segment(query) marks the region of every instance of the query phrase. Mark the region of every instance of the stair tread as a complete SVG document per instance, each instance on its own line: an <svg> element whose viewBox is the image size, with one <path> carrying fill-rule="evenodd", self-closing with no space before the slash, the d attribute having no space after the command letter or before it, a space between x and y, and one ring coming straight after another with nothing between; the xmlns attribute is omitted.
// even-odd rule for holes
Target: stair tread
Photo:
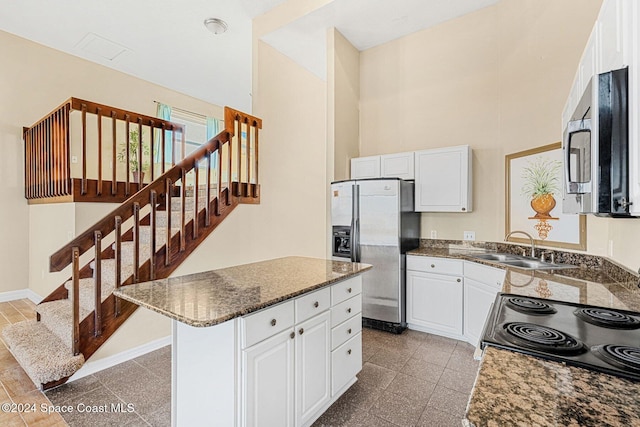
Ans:
<svg viewBox="0 0 640 427"><path fill-rule="evenodd" d="M47 383L71 376L84 364L84 358L82 354L73 357L71 348L64 343L61 339L43 324L34 320L29 320L5 326L2 333L4 339L14 356L37 387Z"/></svg>

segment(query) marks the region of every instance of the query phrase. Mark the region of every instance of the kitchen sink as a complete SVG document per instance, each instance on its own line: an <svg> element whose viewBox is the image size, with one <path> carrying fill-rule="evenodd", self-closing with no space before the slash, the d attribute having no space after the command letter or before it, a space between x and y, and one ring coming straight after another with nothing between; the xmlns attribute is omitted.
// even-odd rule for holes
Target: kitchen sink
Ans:
<svg viewBox="0 0 640 427"><path fill-rule="evenodd" d="M548 270L565 269L579 268L578 266L567 264L559 264L541 261L534 258L502 253L487 253L483 254L472 255L471 257L484 260L491 261L505 265L529 270L540 269Z"/></svg>

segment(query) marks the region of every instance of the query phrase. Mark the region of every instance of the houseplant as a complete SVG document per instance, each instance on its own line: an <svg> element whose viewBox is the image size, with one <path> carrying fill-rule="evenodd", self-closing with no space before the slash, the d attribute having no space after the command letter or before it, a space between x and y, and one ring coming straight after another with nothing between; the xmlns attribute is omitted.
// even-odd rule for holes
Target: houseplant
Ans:
<svg viewBox="0 0 640 427"><path fill-rule="evenodd" d="M524 197L531 198L531 206L536 213L534 218L547 219L552 218L549 214L556 205L556 201L553 196L559 192L561 163L556 160L550 160L543 157L538 157L527 165L523 168L522 175L524 182L522 186L522 193Z"/></svg>
<svg viewBox="0 0 640 427"><path fill-rule="evenodd" d="M134 182L141 184L144 179L144 171L149 166L145 166L144 161L141 166L138 160L138 150L142 149L143 156L148 156L150 152L149 144L142 141L142 146L140 146L140 137L138 129L131 129L129 133L129 169L132 173ZM120 144L120 150L117 156L119 162L126 163L126 141Z"/></svg>

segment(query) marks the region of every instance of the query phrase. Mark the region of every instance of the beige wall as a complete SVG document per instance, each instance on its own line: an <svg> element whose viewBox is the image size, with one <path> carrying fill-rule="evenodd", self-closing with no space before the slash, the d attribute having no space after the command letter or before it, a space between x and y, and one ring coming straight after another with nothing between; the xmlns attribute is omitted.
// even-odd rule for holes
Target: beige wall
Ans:
<svg viewBox="0 0 640 427"><path fill-rule="evenodd" d="M462 239L463 230L475 230L477 240L501 240L504 234L504 158L506 154L561 141L561 114L581 55L600 8L602 0L502 0L496 5L368 50L361 53L360 140L360 155L364 156L465 144L473 148L474 209L473 213L425 213L422 217L422 234L425 238L435 229L441 239ZM633 267L638 261L632 259L620 237L628 230L640 229L632 222L588 217L588 252L608 255L609 240L614 240L613 258Z"/></svg>
<svg viewBox="0 0 640 427"><path fill-rule="evenodd" d="M359 111L360 91L360 53L337 29L333 28L328 31L327 40L327 62L328 66L327 75L327 100L328 112L327 116L328 144L333 146L333 180L339 180L350 179L350 159L359 155L359 137L360 115Z"/></svg>

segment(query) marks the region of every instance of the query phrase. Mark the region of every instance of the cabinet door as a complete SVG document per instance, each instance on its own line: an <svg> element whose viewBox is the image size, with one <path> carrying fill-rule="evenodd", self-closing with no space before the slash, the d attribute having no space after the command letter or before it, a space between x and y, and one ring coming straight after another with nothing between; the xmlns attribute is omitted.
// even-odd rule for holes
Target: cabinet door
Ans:
<svg viewBox="0 0 640 427"><path fill-rule="evenodd" d="M415 210L429 212L468 212L472 211L471 188L471 150L469 146L460 146L441 149L419 151L415 153Z"/></svg>
<svg viewBox="0 0 640 427"><path fill-rule="evenodd" d="M464 335L466 340L471 344L476 346L482 334L486 318L498 292L499 288L489 286L469 278L465 277L464 282Z"/></svg>
<svg viewBox="0 0 640 427"><path fill-rule="evenodd" d="M462 337L463 317L463 285L461 276L449 276L411 271L407 271L407 322L410 328L426 331L457 338Z"/></svg>
<svg viewBox="0 0 640 427"><path fill-rule="evenodd" d="M351 179L357 179L376 178L380 177L380 156L371 156L369 157L363 157L355 158L351 159Z"/></svg>
<svg viewBox="0 0 640 427"><path fill-rule="evenodd" d="M414 179L414 152L407 152L405 153L400 153L384 155L381 156L381 177L395 177L408 180Z"/></svg>
<svg viewBox="0 0 640 427"><path fill-rule="evenodd" d="M296 378L295 398L296 402L296 426L304 425L331 399L330 388L331 372L330 368L331 344L330 312L327 311L317 316L296 326L295 364Z"/></svg>
<svg viewBox="0 0 640 427"><path fill-rule="evenodd" d="M243 424L246 427L262 426L267 427L277 426L294 427L294 340L291 336L293 328L257 344L243 351L243 398L241 404L244 411Z"/></svg>
<svg viewBox="0 0 640 427"><path fill-rule="evenodd" d="M605 0L600 11L597 24L598 30L598 72L601 73L620 68L629 64L628 55L629 41L627 32L631 23L630 20L631 15L630 10L624 10L630 8L627 0Z"/></svg>

